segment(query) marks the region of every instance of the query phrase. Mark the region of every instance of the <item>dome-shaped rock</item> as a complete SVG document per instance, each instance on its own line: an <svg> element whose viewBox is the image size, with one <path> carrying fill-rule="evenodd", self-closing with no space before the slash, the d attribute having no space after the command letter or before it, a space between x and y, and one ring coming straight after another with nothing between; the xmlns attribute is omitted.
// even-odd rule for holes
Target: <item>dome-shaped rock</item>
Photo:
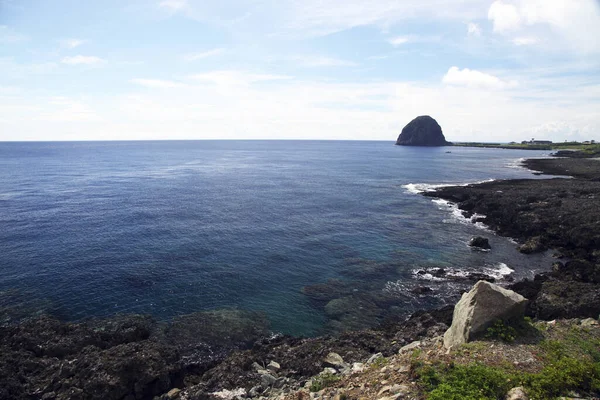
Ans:
<svg viewBox="0 0 600 400"><path fill-rule="evenodd" d="M435 119L429 116L419 116L404 127L396 142L396 145L419 146L444 146L452 144L446 141L441 128Z"/></svg>

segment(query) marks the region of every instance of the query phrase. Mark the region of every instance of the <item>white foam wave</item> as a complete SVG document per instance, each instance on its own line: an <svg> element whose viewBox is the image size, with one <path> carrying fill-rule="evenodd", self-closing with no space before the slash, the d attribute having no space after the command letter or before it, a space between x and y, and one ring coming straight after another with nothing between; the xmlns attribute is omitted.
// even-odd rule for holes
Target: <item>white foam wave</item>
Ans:
<svg viewBox="0 0 600 400"><path fill-rule="evenodd" d="M471 269L444 268L442 272L440 273L441 268L433 267L435 268L418 269L414 269L411 271L414 279L435 282L441 282L455 279L468 278L471 274L479 272L499 280L501 280L512 274L514 270L504 263L497 263L497 264L485 266L479 271Z"/></svg>
<svg viewBox="0 0 600 400"><path fill-rule="evenodd" d="M507 276L511 275L514 271L514 270L510 268L507 264L503 263L499 263L492 267L493 268L486 267L483 269L484 273L493 277L496 279L503 279Z"/></svg>
<svg viewBox="0 0 600 400"><path fill-rule="evenodd" d="M434 191L439 188L454 186L465 186L483 183L490 182L494 181L494 179L489 179L485 180L473 182L461 183L445 183L439 184L417 183L411 183L401 186L408 192L414 194L418 194L426 192L430 192Z"/></svg>
<svg viewBox="0 0 600 400"><path fill-rule="evenodd" d="M486 217L484 216L486 215L474 213L470 218L465 217L462 212L459 208L457 204L451 202L443 199L433 199L432 202L436 204L439 209L449 212L452 218L443 220L444 223L449 223L458 222L467 225L475 226L476 227L487 232L492 232L486 225L479 221L476 221L477 219Z"/></svg>
<svg viewBox="0 0 600 400"><path fill-rule="evenodd" d="M509 163L505 165L508 168L519 169L523 169L527 170L527 169L523 164L523 162L527 159L525 158L518 158L520 159L513 160L509 162Z"/></svg>

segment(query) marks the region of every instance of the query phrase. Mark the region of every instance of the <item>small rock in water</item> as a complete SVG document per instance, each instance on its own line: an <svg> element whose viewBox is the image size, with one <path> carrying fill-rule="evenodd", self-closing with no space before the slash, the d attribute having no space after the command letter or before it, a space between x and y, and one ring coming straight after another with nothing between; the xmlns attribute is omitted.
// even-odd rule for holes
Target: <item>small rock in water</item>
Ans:
<svg viewBox="0 0 600 400"><path fill-rule="evenodd" d="M170 399L174 399L178 398L181 391L181 390L177 388L174 388L170 390L169 391L167 394L167 398Z"/></svg>
<svg viewBox="0 0 600 400"><path fill-rule="evenodd" d="M471 238L469 242L469 246L482 249L491 249L491 247L487 238L481 236L477 236L472 238Z"/></svg>

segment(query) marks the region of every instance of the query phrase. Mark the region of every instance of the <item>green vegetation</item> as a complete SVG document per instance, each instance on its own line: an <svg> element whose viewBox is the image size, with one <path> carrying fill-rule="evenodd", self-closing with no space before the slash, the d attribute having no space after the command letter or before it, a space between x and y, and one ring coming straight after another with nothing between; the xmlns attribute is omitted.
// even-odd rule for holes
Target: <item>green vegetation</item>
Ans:
<svg viewBox="0 0 600 400"><path fill-rule="evenodd" d="M516 321L510 321L496 320L487 330L485 336L486 339L499 340L509 343L513 343L517 337L529 337L538 336L538 328L533 325L531 318L525 316L524 318Z"/></svg>
<svg viewBox="0 0 600 400"><path fill-rule="evenodd" d="M471 142L465 142L461 143L453 143L453 146L466 147L498 148L513 149L536 150L573 150L580 151L588 155L600 155L600 143L588 144L577 142L551 143L552 144L532 144L510 143L493 143Z"/></svg>
<svg viewBox="0 0 600 400"><path fill-rule="evenodd" d="M510 343L514 341L516 337L517 333L515 328L507 324L501 320L496 320L492 326L488 328L485 337L491 339L501 340Z"/></svg>
<svg viewBox="0 0 600 400"><path fill-rule="evenodd" d="M385 357L379 357L372 362L371 367L371 368L378 369L384 366L389 363L389 360Z"/></svg>
<svg viewBox="0 0 600 400"><path fill-rule="evenodd" d="M541 363L541 371L534 373L520 371L509 362L498 365L487 365L476 363L466 365L450 364L439 362L429 365L417 359L413 359L412 368L413 376L427 395L427 399L436 400L464 399L469 400L492 399L502 399L512 387L523 386L532 400L551 399L567 395L573 391L583 394L600 395L600 339L588 336L586 329L574 326L559 340L544 340L535 346L537 355ZM514 335L506 325L497 324L490 330L500 337ZM476 351L481 347L469 344L469 350ZM516 328L513 332L517 338L520 332Z"/></svg>
<svg viewBox="0 0 600 400"><path fill-rule="evenodd" d="M331 386L340 380L340 377L331 373L322 373L313 379L309 389L312 392L317 392L327 387Z"/></svg>

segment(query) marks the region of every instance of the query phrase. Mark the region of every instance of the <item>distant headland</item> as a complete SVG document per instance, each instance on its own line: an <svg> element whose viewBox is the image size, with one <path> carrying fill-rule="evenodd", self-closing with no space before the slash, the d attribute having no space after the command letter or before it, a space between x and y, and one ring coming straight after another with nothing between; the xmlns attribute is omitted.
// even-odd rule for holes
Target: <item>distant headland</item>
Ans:
<svg viewBox="0 0 600 400"><path fill-rule="evenodd" d="M437 121L431 117L426 115L427 116L419 116L406 125L403 129L396 142L396 145L413 146L444 146L451 145L451 143L446 141L441 128Z"/></svg>

